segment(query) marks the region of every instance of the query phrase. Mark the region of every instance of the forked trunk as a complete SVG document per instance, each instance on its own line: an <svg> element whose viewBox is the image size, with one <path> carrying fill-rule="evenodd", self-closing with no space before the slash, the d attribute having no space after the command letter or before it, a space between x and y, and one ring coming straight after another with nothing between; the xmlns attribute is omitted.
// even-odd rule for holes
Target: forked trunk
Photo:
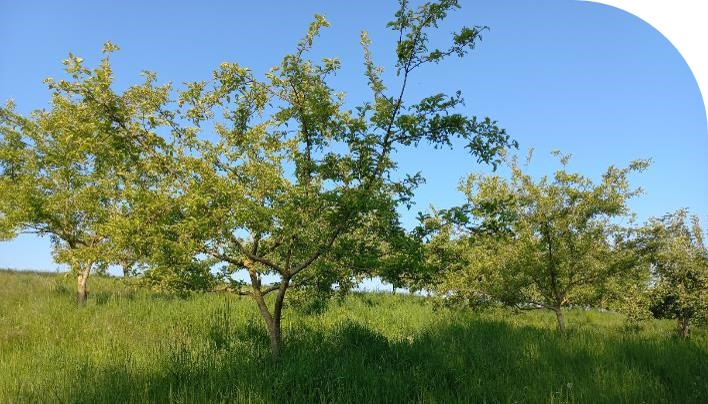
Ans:
<svg viewBox="0 0 708 404"><path fill-rule="evenodd" d="M80 269L77 275L77 302L81 305L85 304L87 299L87 280L90 273L91 265L87 264L85 267Z"/></svg>
<svg viewBox="0 0 708 404"><path fill-rule="evenodd" d="M558 330L561 334L565 332L565 322L564 317L561 306L559 305L558 305L553 309L556 315L557 320Z"/></svg>

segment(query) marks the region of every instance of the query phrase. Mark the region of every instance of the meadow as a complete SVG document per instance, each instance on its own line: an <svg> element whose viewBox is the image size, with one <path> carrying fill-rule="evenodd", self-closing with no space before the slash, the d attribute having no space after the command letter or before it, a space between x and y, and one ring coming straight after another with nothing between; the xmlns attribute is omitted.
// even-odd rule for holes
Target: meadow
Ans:
<svg viewBox="0 0 708 404"><path fill-rule="evenodd" d="M477 313L467 310L439 309L422 297L401 294L357 293L330 302L322 311L302 306L286 306L283 322L285 347L280 361L272 360L267 335L254 303L246 297L216 293L195 294L187 298L176 298L138 289L118 278L92 277L88 303L82 307L75 303L74 279L57 274L0 271L0 402L175 402L179 403L212 402L268 403L275 402L375 402L602 403L704 402L708 401L708 330L695 329L689 342L674 337L674 322L654 320L637 330L628 329L622 315L577 309L567 311L568 332L558 335L554 315L546 312L515 312L503 310Z"/></svg>

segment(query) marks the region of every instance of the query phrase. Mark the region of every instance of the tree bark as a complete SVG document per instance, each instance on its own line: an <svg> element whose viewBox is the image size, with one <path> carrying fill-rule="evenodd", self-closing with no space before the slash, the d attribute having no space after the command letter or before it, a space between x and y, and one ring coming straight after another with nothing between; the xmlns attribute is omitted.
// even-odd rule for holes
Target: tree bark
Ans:
<svg viewBox="0 0 708 404"><path fill-rule="evenodd" d="M280 357L282 349L281 321L285 295L289 286L289 279L284 278L278 291L274 307L273 318L273 325L271 333L271 347L273 358L277 361Z"/></svg>
<svg viewBox="0 0 708 404"><path fill-rule="evenodd" d="M277 293L272 315L268 308L264 297L259 289L254 288L253 292L253 296L259 308L259 310L265 322L269 336L272 356L274 360L279 360L282 352L282 344L281 321L285 295L289 286L289 279L282 279L282 281Z"/></svg>
<svg viewBox="0 0 708 404"><path fill-rule="evenodd" d="M86 266L80 269L77 275L77 300L78 304L82 305L86 303L87 297L87 289L86 287L92 264L87 264Z"/></svg>
<svg viewBox="0 0 708 404"><path fill-rule="evenodd" d="M678 333L680 337L685 338L690 338L690 317L687 313L683 313L677 318L678 322Z"/></svg>
<svg viewBox="0 0 708 404"><path fill-rule="evenodd" d="M565 322L564 317L561 306L557 305L553 309L556 315L558 326L558 330L561 334L565 332Z"/></svg>
<svg viewBox="0 0 708 404"><path fill-rule="evenodd" d="M271 350L272 356L274 360L279 360L281 355L282 347L282 339L280 319L273 318L273 324L269 327L269 331Z"/></svg>

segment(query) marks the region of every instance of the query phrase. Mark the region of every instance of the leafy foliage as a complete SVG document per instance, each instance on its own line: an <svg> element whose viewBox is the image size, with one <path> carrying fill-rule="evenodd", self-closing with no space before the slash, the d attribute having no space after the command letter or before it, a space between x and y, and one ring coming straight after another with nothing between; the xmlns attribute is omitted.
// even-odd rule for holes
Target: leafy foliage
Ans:
<svg viewBox="0 0 708 404"><path fill-rule="evenodd" d="M12 103L0 109L0 186L1 229L52 237L56 262L68 264L78 275L79 297L85 296L85 281L92 269L100 270L120 259L121 251L116 241L122 229L117 225L130 211L125 192L134 185L150 182L144 173L149 172L145 163L148 152L164 145L164 140L154 132L160 119L158 107L167 97L170 86L154 87L154 75L147 74L144 84L131 87L119 94L112 90L113 77L109 56L118 47L107 42L103 50L107 55L95 69L85 68L82 58L70 54L64 62L67 79L56 81L50 78L45 80L52 95L50 110L38 110L26 117L15 112Z"/></svg>
<svg viewBox="0 0 708 404"><path fill-rule="evenodd" d="M617 220L629 214L626 201L642 191L630 188L627 177L631 172L644 170L648 165L648 161L635 161L625 168L609 167L598 184L588 178L565 170L570 157L560 155L562 167L550 178L545 176L537 180L522 171L515 158L509 159L510 180L497 176L470 175L460 186L469 201L465 205L440 214L446 224L457 229L458 238L451 238L443 233L443 240L450 240L447 249L453 251L445 261L457 261L444 273L445 278L438 287L443 296L460 296L475 304L501 303L522 309L547 308L556 312L561 330L564 326L561 308L571 305L591 304L597 302L600 288L612 277L624 274L635 266L635 256L627 252L628 231L617 224Z"/></svg>
<svg viewBox="0 0 708 404"><path fill-rule="evenodd" d="M320 31L330 24L322 17L317 15L293 53L287 55L261 79L237 63L223 63L208 81L189 82L185 90L179 92L177 118L170 122L177 146L166 183L153 198L155 208L149 212L164 212L169 218L145 218L163 223L154 239L161 245L161 233L175 235L171 257L200 257L220 266L223 273L248 272L248 286L236 281L232 288L255 299L270 331L274 355L280 350L280 319L286 292L292 286L328 293L332 285L347 289L383 255L395 256L398 245L405 242L396 208L411 203L415 187L424 179L418 174L399 177L393 157L396 148L429 143L434 147L451 146L454 139L464 139L471 154L484 163L497 164L500 152L516 144L489 118L468 117L457 111L464 104L461 95L437 94L409 104L404 97L409 75L424 63L439 62L449 56L464 56L479 41L480 28L465 28L453 36L452 45L445 50L430 50L428 34L442 22L448 12L458 7L457 1L442 1L411 8L404 0L389 27L399 33L396 70L401 80L400 89L390 96L381 78L382 69L374 64L369 50L370 38L363 32L361 39L364 50L365 69L373 99L353 109L347 109L343 94L330 87L329 80L341 67L337 58L314 60L307 58ZM271 293L277 294L271 310L264 299ZM275 276L277 281L266 285L264 277Z"/></svg>
<svg viewBox="0 0 708 404"><path fill-rule="evenodd" d="M678 331L681 336L688 337L690 324L705 323L708 319L708 250L703 241L704 234L697 216L689 217L688 210L682 209L658 219L651 219L644 229L644 251L650 264L651 286L647 292L652 302L651 311L655 317L676 319L678 323Z"/></svg>

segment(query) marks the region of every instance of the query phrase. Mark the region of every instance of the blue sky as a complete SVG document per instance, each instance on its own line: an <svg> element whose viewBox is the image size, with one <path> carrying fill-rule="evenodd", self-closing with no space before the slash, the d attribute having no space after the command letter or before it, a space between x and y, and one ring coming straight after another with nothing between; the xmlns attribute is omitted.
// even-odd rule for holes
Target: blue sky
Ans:
<svg viewBox="0 0 708 404"><path fill-rule="evenodd" d="M489 25L479 48L466 57L422 69L411 78L409 96L413 99L441 91L463 90L468 113L497 119L520 144L523 151L533 146L537 157L532 167L534 173L548 173L556 167L547 153L554 148L574 155L570 168L597 178L609 164L623 165L636 158L654 158L650 171L634 176L633 183L646 189L645 195L630 204L641 220L686 206L708 222L708 134L705 111L696 81L680 54L661 34L635 16L605 5L567 0L463 0L461 8L440 28L443 35L462 25ZM123 48L113 58L118 87L140 82L140 70L157 71L160 81L181 82L205 78L222 61L234 61L262 73L293 48L316 12L325 15L332 24L316 44L314 55L339 57L344 67L332 84L345 92L352 105L368 98L358 31L367 30L374 42L373 52L376 62L386 68L389 88L398 88L393 69L395 35L384 27L398 5L393 1L283 1L236 2L122 1L0 1L0 101L13 98L22 112L46 106L50 95L41 81L48 76L61 77L61 62L69 51L85 58L90 65L99 62L102 43L109 39ZM402 171L422 171L428 182L417 193L417 205L403 217L411 225L416 212L432 204L443 208L462 202L456 183L468 172L489 170L476 164L462 149L430 151L423 147L398 153ZM0 244L0 267L55 270L49 240L25 236Z"/></svg>

